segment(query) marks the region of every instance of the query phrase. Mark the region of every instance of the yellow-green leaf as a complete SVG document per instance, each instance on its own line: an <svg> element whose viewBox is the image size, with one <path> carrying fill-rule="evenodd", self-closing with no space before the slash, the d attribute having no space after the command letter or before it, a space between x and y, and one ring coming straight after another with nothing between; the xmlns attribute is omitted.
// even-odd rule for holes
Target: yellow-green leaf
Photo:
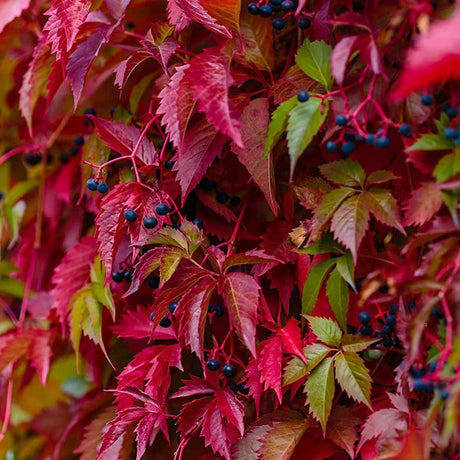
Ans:
<svg viewBox="0 0 460 460"><path fill-rule="evenodd" d="M311 316L307 316L308 321L311 329L318 339L328 345L335 347L339 347L341 342L342 332L339 327L337 323L331 319L327 318L317 317Z"/></svg>
<svg viewBox="0 0 460 460"><path fill-rule="evenodd" d="M306 315L312 313L315 305L322 285L329 271L335 265L335 258L331 258L320 262L311 269L303 288L302 301L302 314Z"/></svg>

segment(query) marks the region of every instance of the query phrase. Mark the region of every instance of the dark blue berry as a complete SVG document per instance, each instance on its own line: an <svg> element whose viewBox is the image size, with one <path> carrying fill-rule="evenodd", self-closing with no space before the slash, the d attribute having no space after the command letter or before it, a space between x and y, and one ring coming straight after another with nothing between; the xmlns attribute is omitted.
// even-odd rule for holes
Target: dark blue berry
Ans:
<svg viewBox="0 0 460 460"><path fill-rule="evenodd" d="M366 138L366 143L370 145L374 145L375 141L375 135L373 134L369 134Z"/></svg>
<svg viewBox="0 0 460 460"><path fill-rule="evenodd" d="M133 271L134 270L126 270L124 274L124 280L130 283L131 281L132 283Z"/></svg>
<svg viewBox="0 0 460 460"><path fill-rule="evenodd" d="M118 270L112 273L112 280L117 283L121 283L124 279L124 275L122 271Z"/></svg>
<svg viewBox="0 0 460 460"><path fill-rule="evenodd" d="M70 153L72 157L73 157L77 156L80 151L80 148L76 146L75 146L71 148Z"/></svg>
<svg viewBox="0 0 460 460"><path fill-rule="evenodd" d="M134 210L130 209L128 209L124 211L124 218L129 222L133 222L137 220L137 214Z"/></svg>
<svg viewBox="0 0 460 460"><path fill-rule="evenodd" d="M396 323L396 318L395 316L390 314L391 315L387 315L386 320L386 324L389 325L394 326Z"/></svg>
<svg viewBox="0 0 460 460"><path fill-rule="evenodd" d="M444 389L445 390L441 390L440 395L440 396L443 401L447 400L450 396L450 392L448 390Z"/></svg>
<svg viewBox="0 0 460 460"><path fill-rule="evenodd" d="M280 6L283 0L270 0L270 2L271 4L276 6Z"/></svg>
<svg viewBox="0 0 460 460"><path fill-rule="evenodd" d="M225 192L217 192L216 194L216 198L217 202L223 204L227 202L229 198L229 195Z"/></svg>
<svg viewBox="0 0 460 460"><path fill-rule="evenodd" d="M3 200L4 196L4 193L2 192L0 192L0 201Z"/></svg>
<svg viewBox="0 0 460 460"><path fill-rule="evenodd" d="M209 191L211 191L215 189L217 185L216 181L208 179L209 178L203 178L200 183L201 187L206 190Z"/></svg>
<svg viewBox="0 0 460 460"><path fill-rule="evenodd" d="M85 141L83 136L80 135L75 137L74 142L75 145L80 147L84 145Z"/></svg>
<svg viewBox="0 0 460 460"><path fill-rule="evenodd" d="M432 392L433 390L433 385L429 382L428 382L418 378L413 380L413 385L414 391L423 392Z"/></svg>
<svg viewBox="0 0 460 460"><path fill-rule="evenodd" d="M232 392L236 394L239 390L239 386L233 381L229 381L228 384L229 388L233 391Z"/></svg>
<svg viewBox="0 0 460 460"><path fill-rule="evenodd" d="M311 23L310 19L305 17L301 18L300 18L298 22L298 27L301 29L307 29L310 27Z"/></svg>
<svg viewBox="0 0 460 460"><path fill-rule="evenodd" d="M347 142L342 145L341 151L343 155L350 155L355 149L355 144L352 142Z"/></svg>
<svg viewBox="0 0 460 460"><path fill-rule="evenodd" d="M108 192L109 188L107 184L103 182L99 183L98 183L97 187L97 191L102 194L104 194Z"/></svg>
<svg viewBox="0 0 460 460"><path fill-rule="evenodd" d="M272 13L272 7L269 5L262 5L261 7L260 5L259 12L260 16L266 18L270 17Z"/></svg>
<svg viewBox="0 0 460 460"><path fill-rule="evenodd" d="M289 12L294 10L295 9L295 5L293 1L287 0L281 2L281 9L284 11Z"/></svg>
<svg viewBox="0 0 460 460"><path fill-rule="evenodd" d="M158 223L158 221L155 217L151 216L153 217L148 217L144 220L143 224L145 228L150 229L152 229L156 227Z"/></svg>
<svg viewBox="0 0 460 460"><path fill-rule="evenodd" d="M409 371L410 375L415 379L423 377L426 373L425 369L422 368L414 369L412 366Z"/></svg>
<svg viewBox="0 0 460 460"><path fill-rule="evenodd" d="M167 160L164 165L167 170L172 170L174 166L175 162L171 160Z"/></svg>
<svg viewBox="0 0 460 460"><path fill-rule="evenodd" d="M341 114L339 114L338 116L337 114L335 121L338 126L345 126L347 122L347 117L345 115Z"/></svg>
<svg viewBox="0 0 460 460"><path fill-rule="evenodd" d="M171 323L171 322L170 318L166 317L163 317L159 323L160 327L166 328L170 327Z"/></svg>
<svg viewBox="0 0 460 460"><path fill-rule="evenodd" d="M168 308L169 308L170 313L174 313L177 308L178 304L178 302L174 301L170 303Z"/></svg>
<svg viewBox="0 0 460 460"><path fill-rule="evenodd" d="M85 109L84 114L87 115L94 115L94 117L97 113L95 109L90 107L90 108Z"/></svg>
<svg viewBox="0 0 460 460"><path fill-rule="evenodd" d="M272 25L275 30L281 30L283 29L285 25L285 21L281 18L276 18L272 20Z"/></svg>
<svg viewBox="0 0 460 460"><path fill-rule="evenodd" d="M332 141L328 141L326 145L326 148L328 152L335 152L337 149L337 145L336 143Z"/></svg>
<svg viewBox="0 0 460 460"><path fill-rule="evenodd" d="M441 319L444 318L444 314L438 306L435 306L432 312L431 311L431 316L437 319Z"/></svg>
<svg viewBox="0 0 460 460"><path fill-rule="evenodd" d="M362 325L360 329L360 333L361 335L370 336L372 335L373 331L372 327L368 325Z"/></svg>
<svg viewBox="0 0 460 460"><path fill-rule="evenodd" d="M238 391L243 394L246 395L249 393L249 388L246 387L246 383L244 382L238 385Z"/></svg>
<svg viewBox="0 0 460 460"><path fill-rule="evenodd" d="M361 324L367 325L370 322L371 318L370 314L368 312L364 311L362 311L361 313L360 311L358 318Z"/></svg>
<svg viewBox="0 0 460 460"><path fill-rule="evenodd" d="M451 107L450 107L445 111L447 115L450 119L452 119L456 118L457 114L457 110L455 108Z"/></svg>
<svg viewBox="0 0 460 460"><path fill-rule="evenodd" d="M388 137L378 137L375 141L375 145L380 148L386 148L390 145L390 141Z"/></svg>
<svg viewBox="0 0 460 460"><path fill-rule="evenodd" d="M203 221L199 218L194 218L196 219L192 219L194 220L192 221L194 225L196 225L201 231L203 228Z"/></svg>
<svg viewBox="0 0 460 460"><path fill-rule="evenodd" d="M171 210L169 207L166 203L161 203L156 206L155 210L157 214L162 216L168 214Z"/></svg>
<svg viewBox="0 0 460 460"><path fill-rule="evenodd" d="M241 201L240 197L236 196L234 196L230 198L230 205L231 207L235 207L239 205Z"/></svg>
<svg viewBox="0 0 460 460"><path fill-rule="evenodd" d="M24 160L28 165L33 166L34 166L41 163L42 159L42 155L39 153L30 153L32 154L27 154L24 156Z"/></svg>
<svg viewBox="0 0 460 460"><path fill-rule="evenodd" d="M433 97L430 95L428 94L426 94L421 97L421 103L426 106L432 105L433 101Z"/></svg>
<svg viewBox="0 0 460 460"><path fill-rule="evenodd" d="M430 363L428 368L428 372L431 373L435 372L437 365L437 361L434 361Z"/></svg>
<svg viewBox="0 0 460 460"><path fill-rule="evenodd" d="M154 312L151 312L150 316L150 320L153 321L154 319Z"/></svg>
<svg viewBox="0 0 460 460"><path fill-rule="evenodd" d="M88 189L91 191L95 191L98 190L98 184L94 178L89 178L91 179L88 179L86 184Z"/></svg>
<svg viewBox="0 0 460 460"><path fill-rule="evenodd" d="M218 370L220 367L220 363L218 360L214 359L211 359L206 362L206 366L209 370L214 371Z"/></svg>
<svg viewBox="0 0 460 460"><path fill-rule="evenodd" d="M351 132L347 131L344 134L344 140L347 141L354 142L355 140L355 134Z"/></svg>
<svg viewBox="0 0 460 460"><path fill-rule="evenodd" d="M407 305L409 311L410 311L416 307L416 302L414 301L409 301Z"/></svg>
<svg viewBox="0 0 460 460"><path fill-rule="evenodd" d="M399 309L399 305L392 305L389 310L390 314L394 315Z"/></svg>
<svg viewBox="0 0 460 460"><path fill-rule="evenodd" d="M223 316L224 312L224 307L221 305L212 305L209 310L210 313L215 313L216 316L219 317Z"/></svg>
<svg viewBox="0 0 460 460"><path fill-rule="evenodd" d="M160 282L160 278L157 276L153 277L148 278L147 282L149 287L153 289L157 289L159 286Z"/></svg>
<svg viewBox="0 0 460 460"><path fill-rule="evenodd" d="M361 144L364 143L365 140L364 137L359 134L355 134L355 139L354 139L357 144Z"/></svg>
<svg viewBox="0 0 460 460"><path fill-rule="evenodd" d="M70 158L69 155L65 153L61 153L59 157L59 161L63 164L69 163L68 162Z"/></svg>
<svg viewBox="0 0 460 460"><path fill-rule="evenodd" d="M231 378L236 374L236 369L234 365L230 364L223 365L222 372L226 377Z"/></svg>
<svg viewBox="0 0 460 460"><path fill-rule="evenodd" d="M374 337L383 339L384 337L385 339L385 334L383 332L379 331L377 331L376 333L375 331Z"/></svg>
<svg viewBox="0 0 460 460"><path fill-rule="evenodd" d="M404 123L400 126L399 131L399 132L402 136L406 137L410 136L412 129L410 125L406 123Z"/></svg>
<svg viewBox="0 0 460 460"><path fill-rule="evenodd" d="M393 346L393 340L390 338L386 338L383 342L383 346L386 348L392 348Z"/></svg>
<svg viewBox="0 0 460 460"><path fill-rule="evenodd" d="M250 3L248 6L248 11L253 15L258 15L259 13L259 9L256 3Z"/></svg>
<svg viewBox="0 0 460 460"><path fill-rule="evenodd" d="M391 334L393 331L394 330L394 326L386 324L382 327L382 331L386 334Z"/></svg>
<svg viewBox="0 0 460 460"><path fill-rule="evenodd" d="M459 137L459 133L454 129L450 128L445 128L444 132L444 136L448 139L455 140Z"/></svg>
<svg viewBox="0 0 460 460"><path fill-rule="evenodd" d="M300 91L298 94L298 101L302 103L308 101L310 97L308 92L306 91Z"/></svg>

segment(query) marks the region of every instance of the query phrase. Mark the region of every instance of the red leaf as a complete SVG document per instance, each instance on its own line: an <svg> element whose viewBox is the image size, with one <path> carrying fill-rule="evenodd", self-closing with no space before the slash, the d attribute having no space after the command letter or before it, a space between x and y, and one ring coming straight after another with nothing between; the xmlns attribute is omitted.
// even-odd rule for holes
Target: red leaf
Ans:
<svg viewBox="0 0 460 460"><path fill-rule="evenodd" d="M88 0L53 0L50 8L45 14L50 17L44 27L44 31L48 31L47 42L51 44L51 52L56 54L56 59L60 60L68 55L67 54L71 49L77 37L80 28L87 18L91 4Z"/></svg>
<svg viewBox="0 0 460 460"><path fill-rule="evenodd" d="M255 405L256 411L257 416L259 416L260 410L260 404L262 391L262 387L260 374L259 367L259 359L256 357L250 359L249 363L246 368L247 381L249 389L249 394L253 397Z"/></svg>
<svg viewBox="0 0 460 460"><path fill-rule="evenodd" d="M243 253L233 254L226 258L222 268L223 271L227 270L231 267L239 265L254 264L277 264L281 262L280 260L266 253L262 250L250 250Z"/></svg>
<svg viewBox="0 0 460 460"><path fill-rule="evenodd" d="M269 106L268 99L264 98L259 98L250 102L243 111L241 119L242 126L241 133L242 139L245 147L243 148L233 144L232 148L241 162L247 169L251 175L254 181L260 188L264 194L272 210L276 214L279 208L276 199L273 164L270 152L265 155L265 146L267 137L269 121Z"/></svg>
<svg viewBox="0 0 460 460"><path fill-rule="evenodd" d="M176 398L192 396L197 395L202 395L212 393L216 390L210 387L207 382L192 375L191 374L191 379L183 381L184 386L180 388L177 392L172 395L171 398Z"/></svg>
<svg viewBox="0 0 460 460"><path fill-rule="evenodd" d="M233 326L240 337L254 356L256 355L255 342L255 334L259 296L259 285L253 277L244 273L236 272L232 272L219 277L219 290L229 311L231 321Z"/></svg>
<svg viewBox="0 0 460 460"><path fill-rule="evenodd" d="M92 34L77 46L77 47L70 57L69 61L66 68L73 92L75 109L77 108L79 100L83 91L84 84L86 75L93 60L98 54L101 47L107 40L106 34L105 34L100 31L103 29L102 25L99 30ZM108 29L105 25L104 29Z"/></svg>
<svg viewBox="0 0 460 460"><path fill-rule="evenodd" d="M181 185L182 193L182 202L184 203L189 193L200 181L215 158L220 157L225 141L225 136L215 130L212 124L200 120L187 130L178 150L177 159L174 169L178 172L177 177Z"/></svg>
<svg viewBox="0 0 460 460"><path fill-rule="evenodd" d="M282 402L282 340L277 334L267 340L263 341L260 345L258 349L260 380L264 386L264 390L273 389L277 396L280 403Z"/></svg>
<svg viewBox="0 0 460 460"><path fill-rule="evenodd" d="M89 116L94 124L98 134L103 141L112 149L118 152L122 156L128 156L132 154L140 138L141 134L138 128L133 125L128 126L122 122L114 121L111 122L101 118ZM153 165L158 164L157 154L155 148L145 135L142 139L135 156L139 159L146 165Z"/></svg>
<svg viewBox="0 0 460 460"><path fill-rule="evenodd" d="M105 0L105 3L111 15L116 19L117 19L121 18L129 4L130 4L131 0Z"/></svg>
<svg viewBox="0 0 460 460"><path fill-rule="evenodd" d="M41 93L45 88L50 71L50 62L49 47L44 39L39 41L34 50L33 57L29 64L27 72L24 75L21 88L19 94L19 107L25 119L31 136L32 136L32 119L34 110Z"/></svg>
<svg viewBox="0 0 460 460"><path fill-rule="evenodd" d="M439 210L444 202L443 197L441 192L434 183L423 183L417 190L412 191L410 199L405 203L404 224L407 225L421 225L429 221Z"/></svg>
<svg viewBox="0 0 460 460"><path fill-rule="evenodd" d="M169 0L170 21L181 29L187 26L192 20L200 23L205 27L212 31L223 35L231 39L232 35L230 32L225 26L218 24L216 20L208 13L198 0Z"/></svg>
<svg viewBox="0 0 460 460"><path fill-rule="evenodd" d="M405 97L413 92L422 90L435 84L444 82L447 80L460 80L460 34L458 33L460 26L460 14L456 14L449 19L440 21L431 26L427 33L419 36L414 49L409 50L406 60L406 65L401 77L395 89L392 94L393 99Z"/></svg>
<svg viewBox="0 0 460 460"><path fill-rule="evenodd" d="M116 75L115 80L115 84L119 86L122 91L125 86L127 81L131 75L134 70L143 62L150 57L147 53L141 51L133 54L128 58L120 63L115 70Z"/></svg>
<svg viewBox="0 0 460 460"><path fill-rule="evenodd" d="M172 77L168 85L164 87L159 94L160 102L157 112L159 114L163 114L162 120L162 124L166 126L166 131L169 135L171 140L176 147L180 150L187 125L194 107L195 103L193 99L193 92L188 79L185 75L186 70L190 67L188 64L182 66L176 67L176 71Z"/></svg>
<svg viewBox="0 0 460 460"><path fill-rule="evenodd" d="M130 236L131 244L146 239L150 232L142 225L144 218L155 215L155 208L158 202L162 201L160 196L149 189L136 182L116 185L101 201L101 207L96 219L97 232L96 233L101 257L105 264L107 272L107 280L109 280L112 270L113 261L121 241L127 232ZM131 208L137 212L137 219L133 222L128 223L124 217L124 211ZM158 216L157 217L161 224L165 221Z"/></svg>
<svg viewBox="0 0 460 460"><path fill-rule="evenodd" d="M3 31L4 27L17 17L21 15L22 11L28 8L31 0L2 0L0 7L0 33Z"/></svg>
<svg viewBox="0 0 460 460"><path fill-rule="evenodd" d="M282 341L283 347L283 351L288 354L294 354L307 364L305 355L302 350L301 331L299 327L299 323L296 319L291 317L285 327L279 330L278 334Z"/></svg>
<svg viewBox="0 0 460 460"><path fill-rule="evenodd" d="M240 122L239 115L230 100L229 95L229 89L233 82L230 72L230 59L218 48L209 48L189 61L189 67L186 71L186 74L192 83L194 98L198 103L199 109L216 128L228 136L240 147L244 147L240 130Z"/></svg>
<svg viewBox="0 0 460 460"><path fill-rule="evenodd" d="M152 30L149 30L144 39L141 43L151 56L153 56L160 64L165 74L168 74L168 62L171 57L175 52L179 45L176 40L172 37L166 37L161 43L156 40L155 39L152 33Z"/></svg>
<svg viewBox="0 0 460 460"><path fill-rule="evenodd" d="M27 330L31 335L31 342L29 348L29 355L28 357L32 365L36 370L40 378L42 385L45 385L50 366L50 361L52 352L51 349L50 342L52 330L32 329Z"/></svg>
<svg viewBox="0 0 460 460"><path fill-rule="evenodd" d="M199 359L203 361L203 354L204 332L209 303L216 284L212 278L205 278L195 285L186 295L182 297L178 304L175 314L179 321L179 327L180 335L184 337L186 344L190 346L191 351L196 353Z"/></svg>
<svg viewBox="0 0 460 460"><path fill-rule="evenodd" d="M97 252L97 247L95 237L84 237L67 253L60 263L55 269L52 281L54 287L51 293L54 297L53 308L57 310L58 316L60 317L62 328L66 322L68 306L71 299L76 292L89 280L90 270Z"/></svg>

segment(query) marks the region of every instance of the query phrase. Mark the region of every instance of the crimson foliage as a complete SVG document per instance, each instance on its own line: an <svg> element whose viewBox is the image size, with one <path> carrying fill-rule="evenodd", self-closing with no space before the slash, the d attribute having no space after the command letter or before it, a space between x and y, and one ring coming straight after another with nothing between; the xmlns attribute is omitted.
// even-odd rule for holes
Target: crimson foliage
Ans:
<svg viewBox="0 0 460 460"><path fill-rule="evenodd" d="M460 192L460 34L460 13L450 1L261 0L256 4L235 0L5 0L0 5L0 53L3 73L0 88L0 358L1 412L0 451L2 458L123 459L159 458L292 459L372 459L458 458L460 390L460 241L458 203Z"/></svg>

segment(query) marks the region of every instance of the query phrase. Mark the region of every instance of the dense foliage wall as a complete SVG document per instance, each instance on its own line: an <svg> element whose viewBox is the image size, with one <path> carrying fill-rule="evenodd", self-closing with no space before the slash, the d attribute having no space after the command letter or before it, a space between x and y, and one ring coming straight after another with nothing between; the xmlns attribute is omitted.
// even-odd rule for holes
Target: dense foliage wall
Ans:
<svg viewBox="0 0 460 460"><path fill-rule="evenodd" d="M458 459L460 390L460 241L459 222L460 168L460 11L453 1L260 0L257 4L238 0L3 0L0 4L0 392L0 457L10 459L117 459L216 458L253 460L308 459Z"/></svg>

